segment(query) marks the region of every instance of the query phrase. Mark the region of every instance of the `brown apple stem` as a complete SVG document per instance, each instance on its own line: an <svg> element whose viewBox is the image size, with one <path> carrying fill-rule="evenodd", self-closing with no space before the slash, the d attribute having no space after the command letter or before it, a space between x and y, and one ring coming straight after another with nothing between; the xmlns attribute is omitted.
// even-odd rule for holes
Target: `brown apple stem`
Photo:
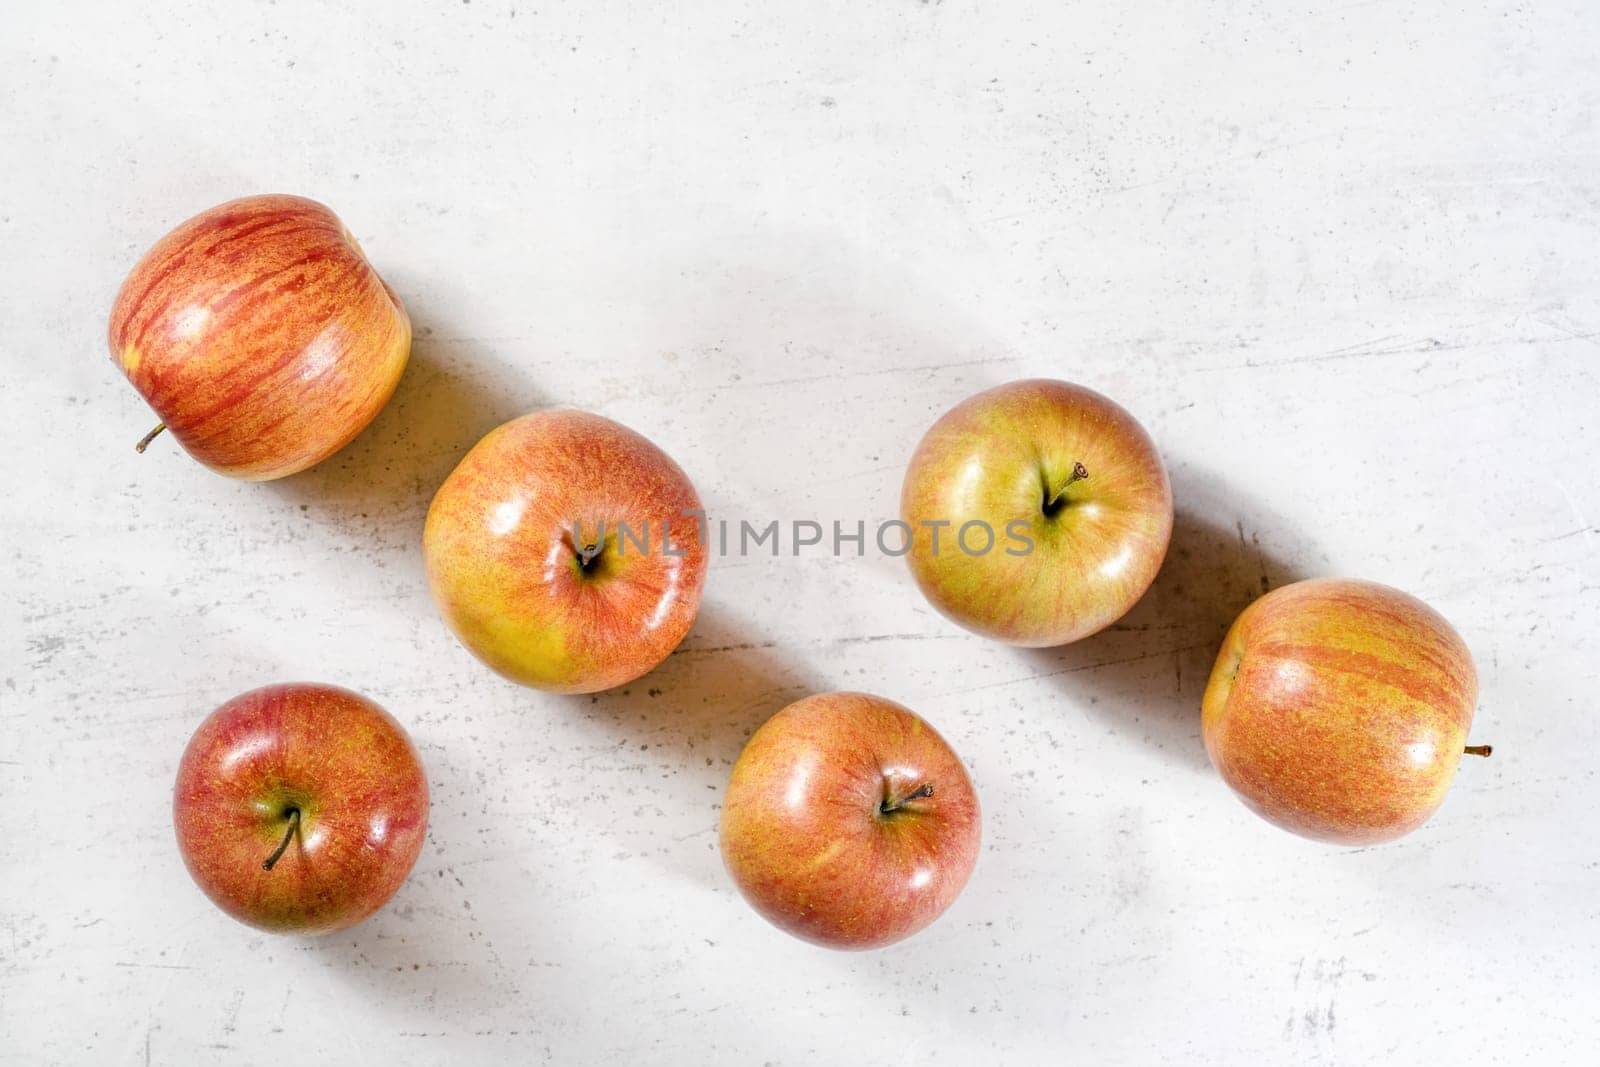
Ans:
<svg viewBox="0 0 1600 1067"><path fill-rule="evenodd" d="M580 568L587 569L600 552L600 545L591 543L578 549Z"/></svg>
<svg viewBox="0 0 1600 1067"><path fill-rule="evenodd" d="M288 813L289 825L283 838L277 848L262 864L264 870L271 871L284 854L299 828L300 812L298 808L291 808Z"/></svg>
<svg viewBox="0 0 1600 1067"><path fill-rule="evenodd" d="M897 799L886 799L880 806L880 813L889 814L902 808L906 803L916 799L934 796L934 788L931 782L921 785L911 792Z"/></svg>
<svg viewBox="0 0 1600 1067"><path fill-rule="evenodd" d="M135 447L136 453L143 454L150 443L167 428L164 423L159 423L137 443Z"/></svg>
<svg viewBox="0 0 1600 1067"><path fill-rule="evenodd" d="M1464 751L1465 754L1483 757L1489 757L1493 750L1492 745L1473 745L1465 746Z"/></svg>
<svg viewBox="0 0 1600 1067"><path fill-rule="evenodd" d="M1054 508L1058 504L1070 485L1089 476L1089 472L1081 462L1075 462L1072 472L1066 480L1047 502L1046 508Z"/></svg>

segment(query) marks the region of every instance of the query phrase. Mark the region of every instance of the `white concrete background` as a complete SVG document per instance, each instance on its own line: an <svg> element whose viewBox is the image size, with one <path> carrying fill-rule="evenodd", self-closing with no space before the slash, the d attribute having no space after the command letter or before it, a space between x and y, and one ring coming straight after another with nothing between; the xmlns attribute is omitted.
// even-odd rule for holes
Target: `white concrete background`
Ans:
<svg viewBox="0 0 1600 1067"><path fill-rule="evenodd" d="M62 3L10 0L0 12L0 341L4 357L3 679L0 683L0 1059L31 1063L927 1063L1560 1062L1587 1058L1600 1040L1600 820L1596 820L1600 597L1596 424L1600 371L1600 14L1592 0L1456 3L1060 2L622 3ZM419 533L431 492L474 439L508 416L561 402L634 425L680 459L717 516L854 521L892 517L909 450L938 412L979 388L1023 375L1063 376L1111 393L1140 417L1164 448L1180 502L1175 548L1155 589L1118 629L1062 651L1026 654L964 635L929 611L895 560L717 560L700 621L680 652L642 683L592 700L547 697L501 682L459 648L435 616L423 583ZM133 454L152 417L106 358L103 323L120 277L161 232L207 205L257 190L305 193L334 205L411 308L419 339L399 395L363 437L319 470L273 485L238 485L205 472L166 441ZM1308 575L1360 575L1409 588L1445 612L1475 651L1484 685L1474 737L1497 754L1466 766L1438 817L1405 842L1352 852L1309 844L1256 821L1210 771L1198 739L1199 694L1224 625L1261 587ZM720 789L745 736L790 698L843 686L904 700L936 722L970 763L986 809L986 843L974 881L941 923L904 945L869 956L818 951L771 930L737 898L714 849ZM435 789L428 847L393 904L365 926L319 941L261 936L224 918L189 884L172 841L168 793L186 737L210 708L247 687L288 678L338 681L378 698L414 731Z"/></svg>

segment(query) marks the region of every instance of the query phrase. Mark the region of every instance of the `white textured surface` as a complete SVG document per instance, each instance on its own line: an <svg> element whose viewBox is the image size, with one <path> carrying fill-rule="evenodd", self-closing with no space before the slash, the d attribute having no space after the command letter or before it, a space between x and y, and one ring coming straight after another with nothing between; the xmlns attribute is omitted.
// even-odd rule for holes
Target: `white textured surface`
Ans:
<svg viewBox="0 0 1600 1067"><path fill-rule="evenodd" d="M803 4L558 2L132 4L9 0L0 11L0 340L4 361L4 610L0 696L0 1060L91 1063L621 1061L698 1063L1251 1062L1559 1062L1600 1044L1600 849L1595 640L1600 617L1596 404L1600 397L1600 11L1592 1L1321 4L1178 0ZM1056 653L1017 652L962 635L928 610L895 560L717 560L700 621L681 653L641 684L593 700L544 697L497 680L458 647L435 617L421 577L420 526L431 492L472 440L505 417L557 402L595 409L646 432L692 472L715 517L890 518L909 449L939 411L982 386L1033 373L1095 385L1136 412L1164 448L1180 503L1175 549L1156 588L1118 630ZM220 480L162 441L138 458L130 446L153 420L104 354L104 320L121 275L167 227L212 203L253 191L304 192L334 206L411 308L420 336L395 402L353 446L312 473L263 487ZM1224 625L1263 585L1309 575L1370 576L1421 594L1455 622L1478 657L1484 688L1475 736L1497 754L1467 765L1435 821L1401 844L1350 852L1310 845L1255 820L1211 773L1197 738L1198 696ZM837 686L880 691L927 714L968 759L986 807L986 848L968 892L930 932L877 955L835 955L782 937L738 901L714 850L720 788L745 735L789 698ZM187 880L171 838L168 790L186 737L211 706L252 685L297 677L344 683L378 698L414 731L435 788L429 846L393 905L359 929L314 942L259 936L216 912Z"/></svg>

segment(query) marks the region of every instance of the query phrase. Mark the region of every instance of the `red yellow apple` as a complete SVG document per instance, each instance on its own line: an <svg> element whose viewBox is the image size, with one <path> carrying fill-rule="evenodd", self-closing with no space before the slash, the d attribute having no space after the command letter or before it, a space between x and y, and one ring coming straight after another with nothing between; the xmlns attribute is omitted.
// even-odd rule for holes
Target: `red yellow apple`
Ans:
<svg viewBox="0 0 1600 1067"><path fill-rule="evenodd" d="M377 274L335 214L320 203L294 196L266 195L235 200L204 212L175 228L147 252L124 281L113 306L108 333L111 356L162 421L139 445L139 451L164 428L199 462L223 474L251 481L291 475L324 459L353 439L376 415L394 391L410 354L411 322L399 299Z"/></svg>
<svg viewBox="0 0 1600 1067"><path fill-rule="evenodd" d="M1215 767L1248 807L1275 824L1310 838L1351 845L1388 841L1416 829L1441 805L1464 754L1488 755L1489 746L1466 746L1477 697L1477 678L1470 652L1451 625L1425 603L1398 590L1364 580L1326 579L1298 582L1270 592L1247 607L1228 632L1203 696L1202 720L1205 745Z"/></svg>
<svg viewBox="0 0 1600 1067"><path fill-rule="evenodd" d="M219 908L239 921L267 931L317 934L348 927L372 915L394 895L413 867L424 841L428 816L428 785L419 757L401 726L379 706L359 694L332 686L300 683L268 686L242 694L216 709L196 730L181 760L174 793L174 820L180 852L194 881Z"/></svg>
<svg viewBox="0 0 1600 1067"><path fill-rule="evenodd" d="M578 411L554 410L526 415L496 428L475 445L434 495L423 538L429 587L445 620L465 646L493 669L521 684L557 692L588 693L615 687L645 674L667 657L689 631L697 614L707 568L699 497L685 473L671 458L640 434L603 417Z"/></svg>
<svg viewBox="0 0 1600 1067"><path fill-rule="evenodd" d="M762 916L793 935L821 945L845 949L879 948L918 932L943 914L964 888L976 862L982 831L977 797L963 764L945 741L925 720L893 701L861 693L839 692L809 696L779 711L751 737L732 771L721 818L721 849L725 864L743 895Z"/></svg>
<svg viewBox="0 0 1600 1067"><path fill-rule="evenodd" d="M1061 381L1024 379L971 396L943 415L922 438L909 464L902 490L901 517L911 531L908 559L916 582L931 604L950 619L979 634L1021 646L1053 646L1075 641L1101 630L1125 614L1149 587L1164 560L1173 524L1172 494L1164 465L1150 437L1128 412L1097 392Z"/></svg>

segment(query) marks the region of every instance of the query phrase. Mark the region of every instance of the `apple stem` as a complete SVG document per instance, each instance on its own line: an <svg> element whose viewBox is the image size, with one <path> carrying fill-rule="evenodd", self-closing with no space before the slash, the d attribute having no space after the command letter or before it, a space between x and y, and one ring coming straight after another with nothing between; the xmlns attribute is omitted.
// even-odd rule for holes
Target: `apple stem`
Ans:
<svg viewBox="0 0 1600 1067"><path fill-rule="evenodd" d="M1080 462L1075 462L1072 472L1063 484L1049 499L1046 503L1046 510L1053 509L1058 505L1069 486L1076 482L1087 478L1089 474L1085 466Z"/></svg>
<svg viewBox="0 0 1600 1067"><path fill-rule="evenodd" d="M591 543L578 549L579 561L580 568L587 570L594 560L600 554L600 545Z"/></svg>
<svg viewBox="0 0 1600 1067"><path fill-rule="evenodd" d="M271 871L287 849L291 841L299 829L300 813L299 808L290 808L288 812L289 825L283 838L277 848L262 864L264 870Z"/></svg>
<svg viewBox="0 0 1600 1067"><path fill-rule="evenodd" d="M1464 751L1465 754L1483 757L1489 757L1493 750L1492 745L1473 745L1465 746Z"/></svg>
<svg viewBox="0 0 1600 1067"><path fill-rule="evenodd" d="M931 782L922 784L918 788L898 799L886 799L880 806L880 813L889 814L902 808L906 803L916 799L934 796L934 788Z"/></svg>
<svg viewBox="0 0 1600 1067"><path fill-rule="evenodd" d="M164 423L159 423L136 444L135 449L136 453L143 454L150 443L167 428Z"/></svg>

